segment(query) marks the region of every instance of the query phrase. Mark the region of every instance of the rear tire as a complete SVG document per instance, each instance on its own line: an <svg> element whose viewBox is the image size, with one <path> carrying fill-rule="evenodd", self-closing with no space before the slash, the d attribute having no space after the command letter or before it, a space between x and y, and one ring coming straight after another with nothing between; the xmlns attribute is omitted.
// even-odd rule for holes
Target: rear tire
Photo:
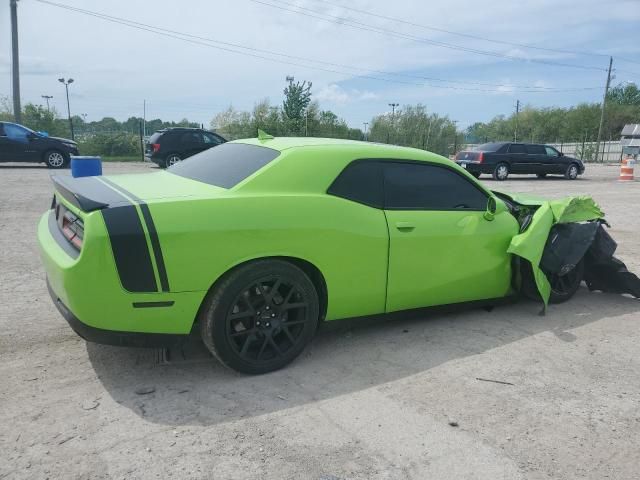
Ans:
<svg viewBox="0 0 640 480"><path fill-rule="evenodd" d="M69 163L69 157L57 150L48 150L44 156L44 160L48 168L55 169L61 169L67 167Z"/></svg>
<svg viewBox="0 0 640 480"><path fill-rule="evenodd" d="M502 181L506 180L509 174L509 165L503 162L498 164L497 164L492 174L494 180L501 181Z"/></svg>
<svg viewBox="0 0 640 480"><path fill-rule="evenodd" d="M183 159L177 154L173 153L166 156L163 163L164 163L164 167L167 168L181 161Z"/></svg>
<svg viewBox="0 0 640 480"><path fill-rule="evenodd" d="M199 318L202 340L214 356L227 367L248 374L261 374L280 369L295 359L304 349L314 336L319 320L319 299L314 285L307 275L295 265L281 260L259 260L239 267L224 276L206 298L199 314Z"/></svg>
<svg viewBox="0 0 640 480"><path fill-rule="evenodd" d="M573 269L564 275L547 275L547 278L551 285L551 291L549 301L552 304L557 304L565 302L574 296L582 281L584 274L584 260L581 260ZM521 271L521 292L528 298L537 301L542 301L534 279L531 264L527 260L520 259Z"/></svg>
<svg viewBox="0 0 640 480"><path fill-rule="evenodd" d="M571 163L567 168L565 172L564 177L569 180L573 180L577 179L579 172L578 165L574 163Z"/></svg>

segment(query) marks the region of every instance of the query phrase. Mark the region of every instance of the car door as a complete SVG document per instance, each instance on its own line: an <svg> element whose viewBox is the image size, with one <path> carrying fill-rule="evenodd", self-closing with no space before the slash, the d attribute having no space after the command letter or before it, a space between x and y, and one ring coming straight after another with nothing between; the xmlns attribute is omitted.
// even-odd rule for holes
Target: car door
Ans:
<svg viewBox="0 0 640 480"><path fill-rule="evenodd" d="M546 164L547 156L546 151L542 145L530 144L526 144L527 156L527 171L522 173L550 173L546 171Z"/></svg>
<svg viewBox="0 0 640 480"><path fill-rule="evenodd" d="M510 255L506 252L511 239L518 231L517 221L506 209L499 199L501 206L492 221L485 218L486 206L490 194L462 173L443 165L420 162L384 162L384 207L390 237L386 310L392 311L506 296L510 290L511 276Z"/></svg>
<svg viewBox="0 0 640 480"><path fill-rule="evenodd" d="M181 137L181 149L183 158L186 158L200 152L205 149L204 146L205 146L203 138L202 133L197 131L191 131L184 133Z"/></svg>
<svg viewBox="0 0 640 480"><path fill-rule="evenodd" d="M565 158L561 154L561 153L554 148L550 146L544 146L545 152L545 173L564 173L566 169L567 165Z"/></svg>
<svg viewBox="0 0 640 480"><path fill-rule="evenodd" d="M10 123L3 123L3 134L0 147L4 153L1 155L4 157L4 161L11 162L34 161L29 158L31 149L29 143L29 130L26 129L18 125Z"/></svg>
<svg viewBox="0 0 640 480"><path fill-rule="evenodd" d="M514 173L531 173L528 171L530 168L529 161L526 148L524 144L518 143L511 143L508 148L508 155L511 166L510 171Z"/></svg>

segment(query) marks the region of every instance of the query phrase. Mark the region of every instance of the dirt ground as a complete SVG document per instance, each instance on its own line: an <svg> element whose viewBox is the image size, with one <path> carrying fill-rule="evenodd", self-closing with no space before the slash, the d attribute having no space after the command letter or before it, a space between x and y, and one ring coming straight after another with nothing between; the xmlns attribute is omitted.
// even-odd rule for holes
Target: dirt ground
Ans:
<svg viewBox="0 0 640 480"><path fill-rule="evenodd" d="M539 305L525 301L494 309L431 314L425 318L323 330L304 354L287 369L259 377L244 376L220 367L196 342L181 351L127 349L88 344L76 336L55 309L47 293L36 243L36 220L50 205L52 191L48 169L0 165L0 478L42 479L47 478L314 479L318 480L357 479L638 479L640 463L640 301L621 296L590 293L583 287L571 302L549 308L547 316L538 316ZM640 184L619 184L616 167L588 166L588 174L578 180L514 178L502 183L485 180L493 188L559 197L570 194L592 194L607 213L620 257L634 270L640 273ZM152 170L146 164L105 164L105 174Z"/></svg>

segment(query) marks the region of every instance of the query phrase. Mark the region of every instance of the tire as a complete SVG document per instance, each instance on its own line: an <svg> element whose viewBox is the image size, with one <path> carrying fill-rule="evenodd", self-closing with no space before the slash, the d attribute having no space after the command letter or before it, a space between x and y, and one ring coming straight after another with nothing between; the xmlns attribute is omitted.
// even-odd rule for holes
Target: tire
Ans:
<svg viewBox="0 0 640 480"><path fill-rule="evenodd" d="M581 260L573 269L564 275L546 275L551 285L551 291L549 301L552 304L557 304L565 302L574 296L582 281L584 274L584 260ZM537 301L541 300L533 275L531 264L525 260L520 260L521 270L521 282L522 280L521 291L526 297Z"/></svg>
<svg viewBox="0 0 640 480"><path fill-rule="evenodd" d="M575 163L571 163L567 168L565 172L564 177L569 180L576 180L579 174L579 169L577 164Z"/></svg>
<svg viewBox="0 0 640 480"><path fill-rule="evenodd" d="M537 178L542 179L546 178L547 176L547 174L545 173L538 173L536 174Z"/></svg>
<svg viewBox="0 0 640 480"><path fill-rule="evenodd" d="M262 374L280 369L295 359L312 339L318 326L319 316L319 298L313 283L303 271L290 263L280 260L259 260L236 268L224 276L207 296L199 313L200 332L203 342L215 357L224 365L240 372L250 374Z"/></svg>
<svg viewBox="0 0 640 480"><path fill-rule="evenodd" d="M472 174L471 175L477 179L481 176L481 173L477 172L468 172Z"/></svg>
<svg viewBox="0 0 640 480"><path fill-rule="evenodd" d="M48 168L55 169L61 169L67 167L69 163L69 157L57 150L48 150L44 156L44 160Z"/></svg>
<svg viewBox="0 0 640 480"><path fill-rule="evenodd" d="M171 153L166 156L163 162L165 168L167 168L182 160L182 159L179 155L175 153Z"/></svg>
<svg viewBox="0 0 640 480"><path fill-rule="evenodd" d="M503 162L497 164L492 174L493 179L498 181L502 181L506 180L509 174L509 165Z"/></svg>

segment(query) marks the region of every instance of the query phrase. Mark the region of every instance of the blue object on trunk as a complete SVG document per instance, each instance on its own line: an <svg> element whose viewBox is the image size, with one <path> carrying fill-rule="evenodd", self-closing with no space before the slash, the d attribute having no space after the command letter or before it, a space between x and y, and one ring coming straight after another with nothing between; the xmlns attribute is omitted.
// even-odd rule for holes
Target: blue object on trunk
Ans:
<svg viewBox="0 0 640 480"><path fill-rule="evenodd" d="M102 175L102 171L101 158L98 156L72 156L70 165L73 178L92 176L98 176Z"/></svg>

